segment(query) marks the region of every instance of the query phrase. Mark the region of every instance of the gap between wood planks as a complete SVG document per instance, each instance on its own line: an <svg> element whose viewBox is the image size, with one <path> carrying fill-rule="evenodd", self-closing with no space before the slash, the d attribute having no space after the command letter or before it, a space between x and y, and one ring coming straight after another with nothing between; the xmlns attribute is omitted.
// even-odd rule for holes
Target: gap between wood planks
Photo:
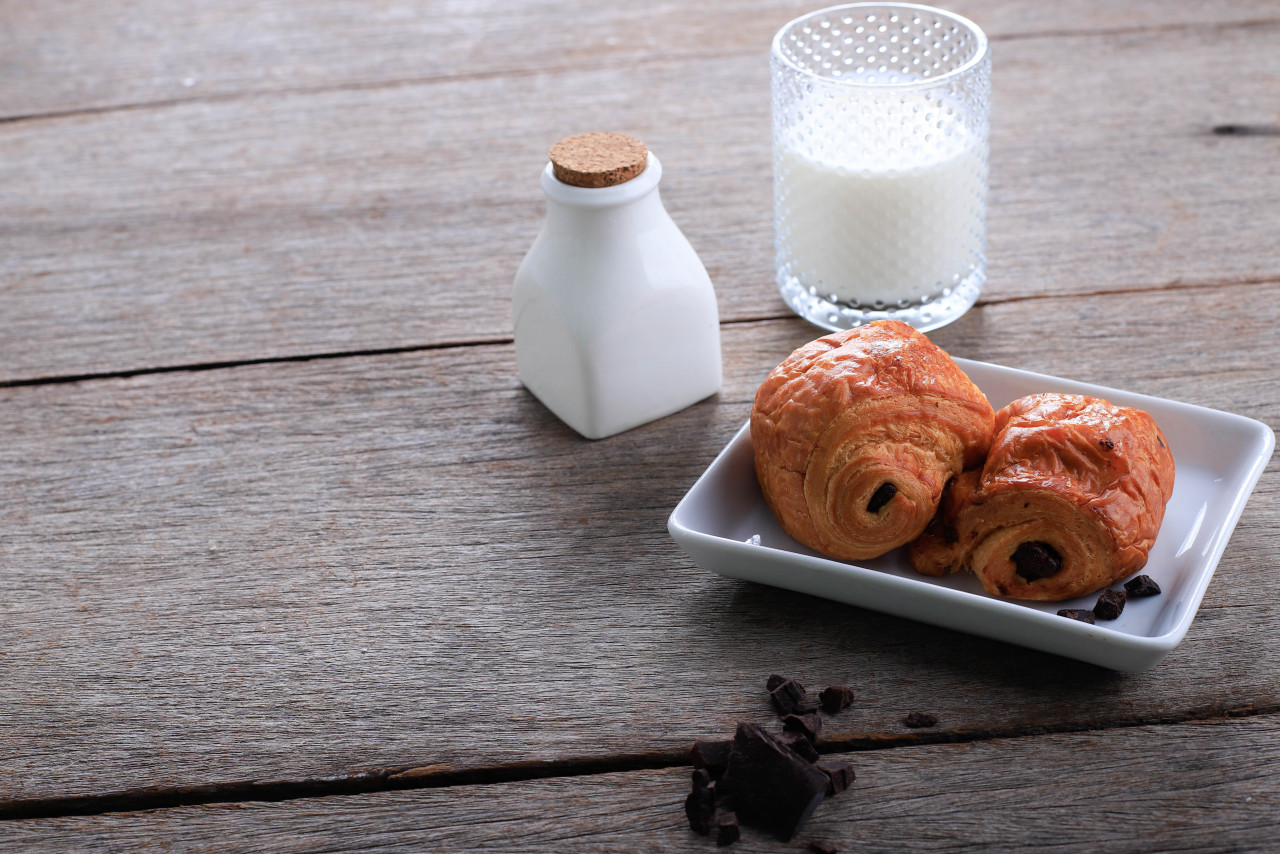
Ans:
<svg viewBox="0 0 1280 854"><path fill-rule="evenodd" d="M464 341L279 356L150 367L95 373L74 374L0 381L0 389L63 384L113 379L121 379L157 374L210 371L257 365L298 363L323 360L382 356L471 347L511 345L514 339L510 336L495 336ZM1046 299L1085 298L1124 294L1140 294L1211 289L1221 287L1262 287L1278 284L1274 277L1213 283L1191 283L1175 282L1147 287L1139 286L1078 292L1067 295L1057 293L1033 294L1003 298L979 299L974 308ZM787 312L745 316L721 322L724 326L792 319L795 315Z"/></svg>
<svg viewBox="0 0 1280 854"><path fill-rule="evenodd" d="M328 92L376 90L472 80L527 77L581 70L576 66L543 66L538 68L513 69L385 80L329 84L310 87L285 87L234 93L216 93L185 98L172 98L4 116L0 116L0 125L22 122L165 108L195 103L219 103L251 98L321 94ZM1066 29L992 35L988 38L992 43L1053 38L1103 37L1184 31L1194 29L1230 30L1280 25L1280 17L1212 24L1195 22L1089 30L1085 29ZM1280 126L1222 125L1209 129L1209 133L1231 135L1280 135ZM740 49L721 53L673 54L656 58L659 62L695 57L707 59L725 59L758 54L757 50L745 51ZM613 63L598 61L596 67L634 68L638 61L632 58Z"/></svg>
<svg viewBox="0 0 1280 854"><path fill-rule="evenodd" d="M300 780L254 781L190 786L154 787L94 795L0 801L0 821L104 814L236 802L276 802L315 797L356 795L390 791L495 784L635 771L658 770L692 764L684 751L666 751L603 757L521 762L456 770L446 765L373 769ZM822 754L862 752L925 745L974 743L982 741L1104 731L1141 727L1205 723L1280 714L1280 704L1261 707L1205 708L1181 715L1154 716L1092 724L1084 723L1059 726L1027 726L952 732L899 734L873 733L822 741L817 747Z"/></svg>

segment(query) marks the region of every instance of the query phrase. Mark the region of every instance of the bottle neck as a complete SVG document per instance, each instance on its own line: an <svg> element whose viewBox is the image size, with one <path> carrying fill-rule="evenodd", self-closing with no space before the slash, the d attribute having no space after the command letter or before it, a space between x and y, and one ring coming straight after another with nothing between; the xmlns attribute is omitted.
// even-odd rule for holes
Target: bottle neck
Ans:
<svg viewBox="0 0 1280 854"><path fill-rule="evenodd" d="M541 183L548 200L548 221L569 223L577 228L611 227L644 218L665 214L658 190L661 174L661 164L653 154L649 153L645 170L638 176L622 184L601 188L587 188L568 185L556 178L549 162L542 174Z"/></svg>
<svg viewBox="0 0 1280 854"><path fill-rule="evenodd" d="M542 173L541 185L549 200L562 206L588 209L611 208L626 204L648 195L657 188L661 178L662 168L659 160L651 152L647 154L646 167L638 176L621 184L599 188L577 187L562 182L555 176L552 164L548 162Z"/></svg>

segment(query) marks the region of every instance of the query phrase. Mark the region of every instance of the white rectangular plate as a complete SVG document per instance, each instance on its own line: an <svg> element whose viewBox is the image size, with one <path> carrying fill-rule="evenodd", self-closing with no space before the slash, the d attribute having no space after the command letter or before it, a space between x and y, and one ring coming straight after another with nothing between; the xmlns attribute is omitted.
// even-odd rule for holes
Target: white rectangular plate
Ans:
<svg viewBox="0 0 1280 854"><path fill-rule="evenodd" d="M1057 616L1060 608L1092 608L1097 595L1050 603L998 599L985 593L972 573L959 573L939 580L913 572L902 549L857 565L823 557L783 533L762 497L755 477L749 425L743 427L674 509L667 524L672 537L701 566L720 575L776 586L1057 654L1122 671L1141 671L1153 667L1184 638L1241 512L1274 449L1274 432L1259 421L1211 409L969 360L956 360L997 409L1016 399L1035 392L1079 393L1146 410L1156 419L1173 452L1176 466L1175 487L1158 537L1143 571L1162 587L1160 596L1131 600L1118 620L1092 625Z"/></svg>

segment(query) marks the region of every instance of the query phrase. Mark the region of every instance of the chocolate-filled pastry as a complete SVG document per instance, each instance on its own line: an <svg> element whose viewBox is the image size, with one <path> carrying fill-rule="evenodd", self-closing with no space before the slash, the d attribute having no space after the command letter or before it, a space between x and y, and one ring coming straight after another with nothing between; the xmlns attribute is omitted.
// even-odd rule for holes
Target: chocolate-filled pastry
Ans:
<svg viewBox="0 0 1280 854"><path fill-rule="evenodd" d="M994 411L984 395L944 351L911 327L898 321L879 321L818 339L796 350L768 376L758 390L750 420L756 472L763 495L785 532L796 540L828 556L847 561L877 557L918 537L935 513L944 486L965 468L978 465L987 453L993 433Z"/></svg>
<svg viewBox="0 0 1280 854"><path fill-rule="evenodd" d="M949 489L934 525L908 550L914 567L923 574L940 575L960 569L972 569L988 593L997 596L1053 602L1089 594L1128 576L1145 565L1174 486L1174 461L1165 439L1149 413L1090 397L1066 394L1034 394L1016 401L996 413L996 436L983 469L965 473Z"/></svg>

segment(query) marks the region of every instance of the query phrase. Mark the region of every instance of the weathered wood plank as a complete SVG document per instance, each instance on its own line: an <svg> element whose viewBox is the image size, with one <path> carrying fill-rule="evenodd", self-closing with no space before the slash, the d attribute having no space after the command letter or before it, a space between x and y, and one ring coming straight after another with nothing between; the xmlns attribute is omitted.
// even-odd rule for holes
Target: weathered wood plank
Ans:
<svg viewBox="0 0 1280 854"><path fill-rule="evenodd" d="M853 788L822 804L789 846L749 829L731 850L741 852L800 850L813 839L835 844L842 851L1065 851L1128 852L1140 850L1273 851L1275 818L1280 802L1280 720L1269 716L1250 719L913 747L847 754L859 776ZM688 786L687 768L254 804L234 803L156 811L21 821L3 827L12 849L36 852L91 848L104 851L316 851L710 851L715 843L690 832L680 807Z"/></svg>
<svg viewBox="0 0 1280 854"><path fill-rule="evenodd" d="M510 335L509 282L541 223L543 203L536 179L549 141L587 127L611 127L644 137L665 161L664 197L717 282L722 317L729 320L786 314L773 286L767 79L765 58L754 55L679 58L623 67L588 67L516 77L478 78L373 90L302 93L0 125L0 297L0 381L118 372L167 366L501 339ZM1280 257L1271 228L1280 187L1275 137L1214 137L1215 124L1274 122L1274 82L1280 75L1276 25L1212 30L1182 28L1070 38L1014 40L996 46L989 298L1276 279Z"/></svg>
<svg viewBox="0 0 1280 854"><path fill-rule="evenodd" d="M729 326L725 331L726 387L719 397L658 423L597 444L578 440L517 385L511 346L489 346L0 389L0 636L0 800L91 794L147 787L311 778L362 769L438 765L453 769L500 763L669 751L767 710L760 684L768 672L789 671L817 685L844 680L860 686L860 706L831 729L833 739L903 733L897 718L909 708L931 708L951 733L1173 718L1280 701L1280 603L1264 594L1280 542L1276 466L1264 474L1185 644L1153 672L1126 676L845 606L713 577L694 566L665 535L665 519L677 500L744 420L759 379L814 330L795 319ZM1257 287L1238 286L991 305L977 310L938 336L953 352L1229 409L1280 424L1280 383L1268 334L1280 320L1280 307ZM1207 317L1251 304L1233 336L1216 324L1186 324L1188 299Z"/></svg>
<svg viewBox="0 0 1280 854"><path fill-rule="evenodd" d="M0 118L307 88L390 85L403 82L482 74L505 74L607 63L618 66L659 57L765 51L773 33L790 18L814 7L812 3L743 0L733 3L604 4L558 0L501 4L490 2L328 2L320 4L281 0L204 3L146 0L121 9L81 0L43 0L39 3L10 4L0 12L0 47L7 79L23 83L0 90ZM1238 1L1215 10L1211 24L1201 4L1152 0L1119 4L1094 1L1025 5L1007 0L963 0L952 8L977 20L994 37L1119 29L1231 25L1277 18L1275 7L1264 0Z"/></svg>

